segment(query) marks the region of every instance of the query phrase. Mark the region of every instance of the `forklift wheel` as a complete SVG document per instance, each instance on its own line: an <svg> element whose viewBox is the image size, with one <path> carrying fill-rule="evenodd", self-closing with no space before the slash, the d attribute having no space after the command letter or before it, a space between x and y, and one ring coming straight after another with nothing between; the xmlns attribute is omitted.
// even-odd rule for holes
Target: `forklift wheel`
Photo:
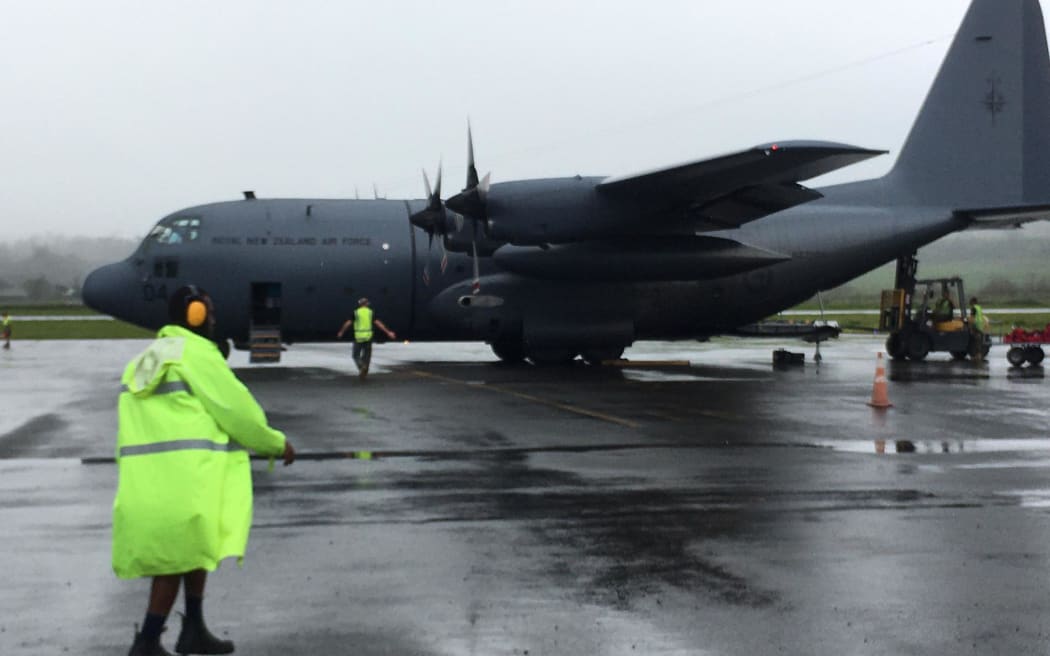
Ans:
<svg viewBox="0 0 1050 656"><path fill-rule="evenodd" d="M907 348L907 357L913 361L920 361L924 360L930 351L931 341L927 335L920 333L913 333L908 337Z"/></svg>
<svg viewBox="0 0 1050 656"><path fill-rule="evenodd" d="M903 360L907 357L907 353L904 348L902 334L895 332L890 334L886 341L886 351L891 358L898 361Z"/></svg>
<svg viewBox="0 0 1050 656"><path fill-rule="evenodd" d="M967 351L956 351L958 350L950 352L953 359L959 361L965 360L969 354Z"/></svg>

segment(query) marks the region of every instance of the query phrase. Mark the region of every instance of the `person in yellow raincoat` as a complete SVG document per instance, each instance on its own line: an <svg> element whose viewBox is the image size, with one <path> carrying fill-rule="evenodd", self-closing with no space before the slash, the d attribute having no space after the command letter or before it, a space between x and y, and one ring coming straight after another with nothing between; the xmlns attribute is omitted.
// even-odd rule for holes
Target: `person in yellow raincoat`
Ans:
<svg viewBox="0 0 1050 656"><path fill-rule="evenodd" d="M244 558L252 516L252 489L249 450L274 457L281 456L286 466L295 460L295 450L283 433L270 427L263 411L245 386L235 377L212 338L215 310L207 294L193 285L178 289L169 300L169 325L162 327L153 343L129 363L124 371L118 407L119 423L116 456L120 475L113 510L112 566L120 578L152 577L148 608L141 631L136 634L129 656L168 655L159 637L183 582L186 610L176 648L178 653L223 654L234 651L233 642L216 638L204 624L202 606L207 573L227 557Z"/></svg>

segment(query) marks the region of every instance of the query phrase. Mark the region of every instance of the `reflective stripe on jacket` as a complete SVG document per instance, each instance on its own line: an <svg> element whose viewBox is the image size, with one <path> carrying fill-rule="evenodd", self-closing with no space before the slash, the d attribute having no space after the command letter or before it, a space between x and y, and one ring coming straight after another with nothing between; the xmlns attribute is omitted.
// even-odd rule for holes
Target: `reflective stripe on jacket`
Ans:
<svg viewBox="0 0 1050 656"><path fill-rule="evenodd" d="M214 570L220 560L229 557L243 558L251 522L252 492L249 449L265 455L279 455L284 451L285 435L269 427L264 413L245 386L235 377L214 343L179 326L165 326L151 345L126 366L118 407L117 457L119 480L113 511L112 566L118 577L127 578L182 573L198 569Z"/></svg>
<svg viewBox="0 0 1050 656"><path fill-rule="evenodd" d="M373 336L373 313L372 309L366 306L360 306L355 310L353 327L356 342L367 342L372 340Z"/></svg>

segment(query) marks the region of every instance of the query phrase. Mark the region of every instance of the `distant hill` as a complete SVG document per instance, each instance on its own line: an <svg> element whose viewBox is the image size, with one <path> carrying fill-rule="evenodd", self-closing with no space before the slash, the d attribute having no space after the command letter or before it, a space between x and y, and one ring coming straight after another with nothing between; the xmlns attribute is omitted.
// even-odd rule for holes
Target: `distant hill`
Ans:
<svg viewBox="0 0 1050 656"><path fill-rule="evenodd" d="M46 300L60 296L68 289L78 290L87 274L96 267L125 258L133 252L139 240L125 238L60 236L48 235L0 244L0 295L4 295L3 290L21 290L27 292L31 300Z"/></svg>
<svg viewBox="0 0 1050 656"><path fill-rule="evenodd" d="M972 231L950 235L920 250L917 254L920 278L932 278L958 275L963 278L968 295L979 296L984 304L1031 304L1050 307L1050 224L1035 223L1018 230ZM878 306L880 290L894 287L895 263L891 263L823 294L825 304Z"/></svg>

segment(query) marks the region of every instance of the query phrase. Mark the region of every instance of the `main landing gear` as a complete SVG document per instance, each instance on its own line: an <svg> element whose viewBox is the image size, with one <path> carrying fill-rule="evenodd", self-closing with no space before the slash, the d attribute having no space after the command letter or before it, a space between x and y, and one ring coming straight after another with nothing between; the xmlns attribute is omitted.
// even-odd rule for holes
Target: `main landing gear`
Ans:
<svg viewBox="0 0 1050 656"><path fill-rule="evenodd" d="M615 360L622 357L625 346L596 346L579 349L570 347L551 346L541 347L530 347L523 343L518 341L507 340L494 342L490 344L495 355L502 361L509 364L517 364L527 360L537 366L565 365L572 362L579 356L588 364L596 366L607 360Z"/></svg>

